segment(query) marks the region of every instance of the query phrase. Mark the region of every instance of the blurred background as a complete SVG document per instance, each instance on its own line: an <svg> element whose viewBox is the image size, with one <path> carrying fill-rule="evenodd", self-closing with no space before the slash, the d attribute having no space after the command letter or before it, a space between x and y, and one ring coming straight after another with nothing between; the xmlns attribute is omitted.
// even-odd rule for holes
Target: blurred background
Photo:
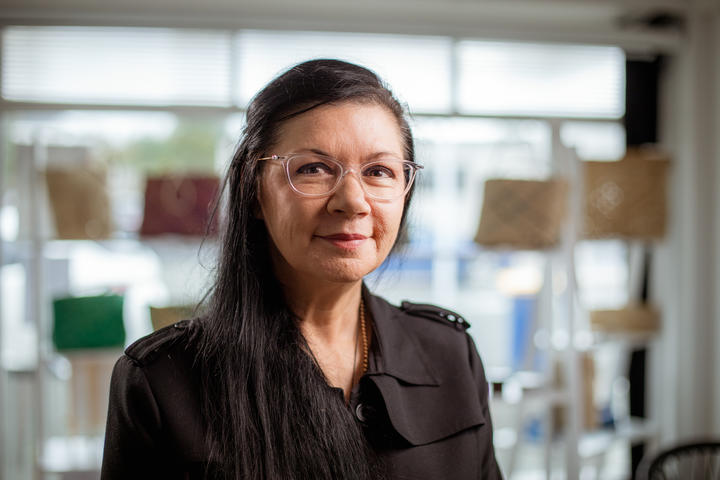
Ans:
<svg viewBox="0 0 720 480"><path fill-rule="evenodd" d="M504 474L510 479L622 479L634 477L638 464L663 448L696 439L720 437L720 356L720 200L715 191L720 182L720 2L709 0L403 0L354 2L265 0L132 0L116 3L81 0L1 0L0 11L0 479L98 479L110 372L122 349L140 337L189 315L212 283L216 242L207 226L209 207L242 130L244 109L259 88L290 65L309 58L332 57L360 63L377 71L410 110L421 171L404 246L367 280L369 287L395 303L405 299L445 306L465 316L491 381L495 445Z"/></svg>

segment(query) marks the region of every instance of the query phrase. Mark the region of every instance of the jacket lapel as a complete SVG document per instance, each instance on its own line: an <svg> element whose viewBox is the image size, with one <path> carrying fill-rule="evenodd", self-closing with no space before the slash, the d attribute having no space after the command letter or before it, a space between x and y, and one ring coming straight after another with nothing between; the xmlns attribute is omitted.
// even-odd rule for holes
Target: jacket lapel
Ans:
<svg viewBox="0 0 720 480"><path fill-rule="evenodd" d="M481 407L477 402L477 387L471 375L460 374L461 368L451 375L438 375L439 366L434 366L431 358L445 362L458 361L445 358L449 352L426 352L420 345L416 336L422 320L408 315L379 297L372 296L363 284L363 298L372 317L376 342L376 355L371 355L367 376L378 388L393 429L412 445L423 445L453 435L466 429L486 422ZM459 332L447 331L454 335ZM458 350L454 355L463 354Z"/></svg>
<svg viewBox="0 0 720 480"><path fill-rule="evenodd" d="M378 344L379 355L375 357L375 362L369 366L368 375L388 374L408 384L417 385L436 386L440 384L438 376L432 367L431 361L411 334L412 330L407 328L404 322L408 321L402 313L382 298L372 295L363 283L363 297L373 322L375 338Z"/></svg>

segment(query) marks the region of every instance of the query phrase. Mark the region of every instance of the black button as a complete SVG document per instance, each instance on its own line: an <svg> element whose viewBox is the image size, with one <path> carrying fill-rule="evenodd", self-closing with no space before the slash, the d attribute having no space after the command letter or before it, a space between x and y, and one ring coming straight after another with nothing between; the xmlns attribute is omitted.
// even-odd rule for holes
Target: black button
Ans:
<svg viewBox="0 0 720 480"><path fill-rule="evenodd" d="M356 406L355 411L356 417L362 422L366 421L363 410L364 406L361 402Z"/></svg>
<svg viewBox="0 0 720 480"><path fill-rule="evenodd" d="M368 423L371 419L375 410L371 406L361 403L356 406L355 411L356 416L362 423Z"/></svg>

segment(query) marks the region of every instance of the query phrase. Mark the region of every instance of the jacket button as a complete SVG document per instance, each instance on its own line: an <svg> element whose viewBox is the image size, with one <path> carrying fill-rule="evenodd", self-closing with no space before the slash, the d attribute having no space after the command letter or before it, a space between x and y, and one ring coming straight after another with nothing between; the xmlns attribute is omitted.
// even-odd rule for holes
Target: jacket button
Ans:
<svg viewBox="0 0 720 480"><path fill-rule="evenodd" d="M366 424L372 415L372 408L360 402L355 409L355 413L358 420Z"/></svg>

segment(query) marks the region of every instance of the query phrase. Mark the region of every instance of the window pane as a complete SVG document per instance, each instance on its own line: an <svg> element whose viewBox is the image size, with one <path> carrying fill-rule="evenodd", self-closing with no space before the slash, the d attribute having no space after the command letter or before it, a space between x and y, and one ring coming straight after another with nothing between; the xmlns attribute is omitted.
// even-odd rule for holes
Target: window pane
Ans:
<svg viewBox="0 0 720 480"><path fill-rule="evenodd" d="M366 66L376 71L414 112L448 112L450 108L450 64L452 41L447 37L437 37L315 32L290 32L244 31L237 36L239 58L237 63L240 85L238 103L245 106L256 92L278 74L298 62L314 58L337 58Z"/></svg>
<svg viewBox="0 0 720 480"><path fill-rule="evenodd" d="M567 116L619 118L624 112L624 53L617 47L510 43L465 40L458 43L459 73L459 110L464 113L511 115Z"/></svg>
<svg viewBox="0 0 720 480"><path fill-rule="evenodd" d="M576 249L577 277L580 299L584 307L589 310L621 308L629 302L629 278L628 253L627 244L620 240L612 239L579 242Z"/></svg>
<svg viewBox="0 0 720 480"><path fill-rule="evenodd" d="M75 27L10 27L3 32L3 61L2 96L9 100L81 103L160 105L166 104L201 105L224 105L230 103L230 33L192 30L136 28Z"/></svg>
<svg viewBox="0 0 720 480"><path fill-rule="evenodd" d="M584 160L613 160L621 158L625 152L625 129L620 123L588 122L565 122L561 127L560 133L562 141L566 146L575 148L579 157Z"/></svg>

